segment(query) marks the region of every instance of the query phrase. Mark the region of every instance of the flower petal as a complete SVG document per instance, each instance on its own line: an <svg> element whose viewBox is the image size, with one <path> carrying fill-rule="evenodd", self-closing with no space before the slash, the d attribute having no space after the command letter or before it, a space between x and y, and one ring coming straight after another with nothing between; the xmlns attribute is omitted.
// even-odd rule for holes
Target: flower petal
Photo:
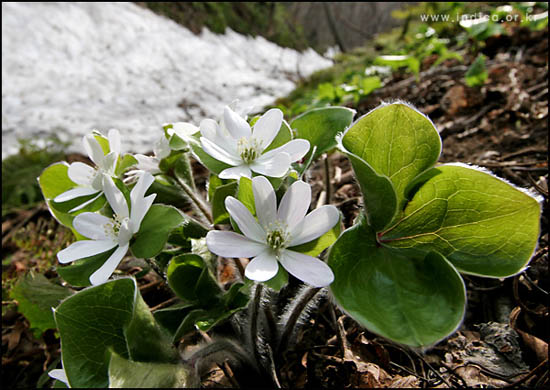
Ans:
<svg viewBox="0 0 550 390"><path fill-rule="evenodd" d="M70 210L69 209L69 213L73 213L74 212L82 209L92 203L104 194L103 193L102 191L100 192L98 192L96 196L86 201Z"/></svg>
<svg viewBox="0 0 550 390"><path fill-rule="evenodd" d="M225 257L243 257L248 258L257 256L266 249L266 245L252 240L240 234L234 232L224 231L209 231L206 237L206 243L209 250L214 254Z"/></svg>
<svg viewBox="0 0 550 390"><path fill-rule="evenodd" d="M126 199L123 194L114 183L110 176L105 175L103 178L103 182L104 192L107 199L111 207L116 215L121 218L129 217L129 212L127 203Z"/></svg>
<svg viewBox="0 0 550 390"><path fill-rule="evenodd" d="M300 160L306 155L310 148L310 142L304 139L294 139L283 145L275 149L268 151L261 156L269 159L273 155L278 154L284 152L290 155L290 162L295 162Z"/></svg>
<svg viewBox="0 0 550 390"><path fill-rule="evenodd" d="M199 131L198 127L190 123L184 122L177 122L172 124L172 128L175 134L180 138L183 140L187 140L191 136Z"/></svg>
<svg viewBox="0 0 550 390"><path fill-rule="evenodd" d="M244 177L251 178L252 174L251 170L248 166L243 164L244 165L235 166L237 167L228 168L220 172L219 177L222 179L240 179L240 177Z"/></svg>
<svg viewBox="0 0 550 390"><path fill-rule="evenodd" d="M83 137L83 145L89 157L98 167L103 160L104 156L103 150L99 143L91 133Z"/></svg>
<svg viewBox="0 0 550 390"><path fill-rule="evenodd" d="M71 262L80 259L96 255L107 251L117 246L117 243L112 240L82 240L73 243L68 247L58 252L57 257L59 262L63 264Z"/></svg>
<svg viewBox="0 0 550 390"><path fill-rule="evenodd" d="M279 266L276 258L272 251L267 249L261 253L249 262L245 269L245 276L249 279L260 282L263 282L271 279L277 274Z"/></svg>
<svg viewBox="0 0 550 390"><path fill-rule="evenodd" d="M129 245L125 244L127 245L118 247L102 266L90 276L89 281L95 286L103 283L107 281L119 264L127 252Z"/></svg>
<svg viewBox="0 0 550 390"><path fill-rule="evenodd" d="M144 198L146 192L153 183L155 178L149 173L145 173L141 174L136 185L132 189L130 193L131 205L133 209L134 205L142 199Z"/></svg>
<svg viewBox="0 0 550 390"><path fill-rule="evenodd" d="M276 194L269 180L263 176L258 176L252 179L252 185L254 197L256 212L260 225L265 229L268 225L276 220L277 216Z"/></svg>
<svg viewBox="0 0 550 390"><path fill-rule="evenodd" d="M262 151L269 146L278 133L280 129L283 119L283 112L279 109L270 109L259 118L253 127L253 136L256 140L260 141L262 147Z"/></svg>
<svg viewBox="0 0 550 390"><path fill-rule="evenodd" d="M73 221L73 226L77 232L88 238L95 240L106 240L111 238L106 233L104 225L113 224L113 220L107 217L97 213L89 212L85 212L76 216Z"/></svg>
<svg viewBox="0 0 550 390"><path fill-rule="evenodd" d="M105 155L103 159L98 165L102 170L108 174L113 176L115 172L117 163L118 161L118 153L114 152L111 152L106 155Z"/></svg>
<svg viewBox="0 0 550 390"><path fill-rule="evenodd" d="M232 137L237 140L243 137L248 138L251 136L251 130L250 126L245 119L226 106L224 109L224 122L225 126L229 132Z"/></svg>
<svg viewBox="0 0 550 390"><path fill-rule="evenodd" d="M75 183L81 185L90 187L92 185L93 179L97 171L92 167L88 165L81 162L74 162L69 165L68 171L68 175L71 180Z"/></svg>
<svg viewBox="0 0 550 390"><path fill-rule="evenodd" d="M231 155L238 156L237 149L237 142L225 131L219 126L217 122L211 119L203 119L200 124L200 129L201 135L220 147L226 151Z"/></svg>
<svg viewBox="0 0 550 390"><path fill-rule="evenodd" d="M302 181L296 181L291 185L283 196L280 203L277 216L280 221L286 222L289 230L290 231L304 218L309 208L311 201L311 187L306 183Z"/></svg>
<svg viewBox="0 0 550 390"><path fill-rule="evenodd" d="M78 187L67 191L61 194L54 198L54 202L65 202L76 198L90 195L98 193L98 191L92 188L82 187Z"/></svg>
<svg viewBox="0 0 550 390"><path fill-rule="evenodd" d="M246 206L244 206L239 200L229 195L225 200L225 205L227 210L242 232L247 237L258 242L264 243L266 238L266 234L255 218L252 215Z"/></svg>
<svg viewBox="0 0 550 390"><path fill-rule="evenodd" d="M290 156L286 153L280 153L267 157L261 156L249 166L254 172L271 177L281 177L285 175L288 171L290 167Z"/></svg>
<svg viewBox="0 0 550 390"><path fill-rule="evenodd" d="M159 168L159 159L155 157L148 156L140 154L136 154L132 156L138 161L138 163L135 170L127 171L126 174L129 175L135 173L134 171L144 171L152 173L152 174L161 172Z"/></svg>
<svg viewBox="0 0 550 390"><path fill-rule="evenodd" d="M54 369L50 371L49 370L48 374L51 378L55 379L64 383L67 385L68 385L68 380L65 372L64 369Z"/></svg>
<svg viewBox="0 0 550 390"><path fill-rule="evenodd" d="M201 137L200 140L204 151L208 154L215 159L230 165L235 166L242 164L241 158L228 152L220 146L215 143L204 137Z"/></svg>
<svg viewBox="0 0 550 390"><path fill-rule="evenodd" d="M291 230L290 234L292 238L288 246L294 246L309 242L321 236L331 229L339 221L340 215L338 209L331 205L325 205L316 209L307 215Z"/></svg>
<svg viewBox="0 0 550 390"><path fill-rule="evenodd" d="M109 152L114 152L117 154L119 154L121 150L121 143L120 134L118 130L116 129L110 129L108 133L109 146L110 148Z"/></svg>
<svg viewBox="0 0 550 390"><path fill-rule="evenodd" d="M320 260L311 256L289 250L282 250L279 260L283 267L291 274L297 278L310 285L316 287L324 287L330 284L334 279L334 275L332 270L327 264Z"/></svg>
<svg viewBox="0 0 550 390"><path fill-rule="evenodd" d="M148 196L144 198L138 203L132 206L131 215L130 219L132 224L132 232L136 234L139 230L143 219L149 210L152 205L157 194L156 193Z"/></svg>
<svg viewBox="0 0 550 390"><path fill-rule="evenodd" d="M171 152L171 148L170 147L169 142L165 135L163 134L155 143L153 148L155 157L159 160L169 156Z"/></svg>

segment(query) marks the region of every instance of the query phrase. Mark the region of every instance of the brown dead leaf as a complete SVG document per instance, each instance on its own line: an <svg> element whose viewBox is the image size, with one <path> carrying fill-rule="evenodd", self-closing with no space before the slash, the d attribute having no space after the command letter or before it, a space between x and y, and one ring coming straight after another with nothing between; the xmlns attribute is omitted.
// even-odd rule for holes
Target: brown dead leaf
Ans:
<svg viewBox="0 0 550 390"><path fill-rule="evenodd" d="M548 343L542 340L535 336L523 331L517 327L517 320L521 312L521 307L518 306L511 311L510 318L510 325L521 337L523 341L536 355L539 362L541 362L548 358Z"/></svg>

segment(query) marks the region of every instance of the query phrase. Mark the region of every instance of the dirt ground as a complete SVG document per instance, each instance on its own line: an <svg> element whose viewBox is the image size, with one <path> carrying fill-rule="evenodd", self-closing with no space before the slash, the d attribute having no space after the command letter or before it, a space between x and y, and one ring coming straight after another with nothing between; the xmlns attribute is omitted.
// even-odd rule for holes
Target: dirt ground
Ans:
<svg viewBox="0 0 550 390"><path fill-rule="evenodd" d="M456 333L428 350L412 350L390 342L367 331L334 307L328 298L323 298L295 345L283 356L277 369L281 386L294 388L399 387L546 387L550 385L548 362L550 277L548 257L548 64L548 31L534 32L518 29L512 36L491 38L483 51L487 56L488 80L482 87L471 88L464 85L464 74L475 55L461 63L450 61L428 70L430 58L425 62L419 80L406 74L395 74L392 80L356 106L357 118L375 107L382 101L406 100L431 117L444 140L440 162L459 162L481 166L512 183L538 195L544 207L539 245L528 269L520 274L503 280L464 276L468 293L467 313L463 324ZM10 306L2 318L2 382L11 387L34 387L43 373L57 364L60 355L59 342L53 330L45 332L40 339L33 337L26 319ZM13 254L11 263L3 264L3 274L14 277L32 269L43 269L49 278L55 277L52 260L56 253L41 253L16 245L16 239L23 234L34 234L36 245L58 247L69 238L67 232L56 226L43 206L11 216L2 226L3 252ZM353 178L349 163L343 155L335 153L329 156L331 191L327 200L341 209L346 227L350 226L362 207L359 189ZM156 273L151 272L140 280L142 294L151 308L165 305L172 295ZM231 372L214 365L201 379L204 387L222 387L245 386L249 382L237 367ZM313 205L325 189L325 164L320 160L309 172L309 181L313 188ZM197 164L193 166L199 180L198 187L203 189L207 172ZM232 273L222 265L219 272L229 273L221 277L231 281ZM134 275L140 268L127 266L124 271ZM272 386L267 382L250 384ZM52 383L41 377L44 385Z"/></svg>

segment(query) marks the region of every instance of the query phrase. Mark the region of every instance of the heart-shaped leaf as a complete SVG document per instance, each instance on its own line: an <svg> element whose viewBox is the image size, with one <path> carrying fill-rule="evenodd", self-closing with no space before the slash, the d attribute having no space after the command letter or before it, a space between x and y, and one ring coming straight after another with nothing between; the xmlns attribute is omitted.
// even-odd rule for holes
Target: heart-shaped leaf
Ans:
<svg viewBox="0 0 550 390"><path fill-rule="evenodd" d="M170 338L158 325L141 297L135 280L131 278L123 278L85 289L69 297L59 305L54 314L61 338L61 345L64 370L72 387L105 387L109 384L108 369L112 351L123 357L134 361L172 363L178 360L177 352L170 342Z"/></svg>
<svg viewBox="0 0 550 390"><path fill-rule="evenodd" d="M441 151L441 139L431 120L410 106L400 103L383 105L366 114L353 124L343 137L342 142L345 149L363 160L379 175L386 176L392 182L397 198L398 213L402 210L406 202L405 191L414 178L426 170L434 166L438 159ZM366 202L366 208L371 206Z"/></svg>
<svg viewBox="0 0 550 390"><path fill-rule="evenodd" d="M351 123L355 114L355 110L344 107L325 107L313 109L302 114L293 120L290 125L292 129L296 132L296 138L302 138L310 141L310 151L305 157L306 161L311 155L314 146L318 146L313 156L314 161L322 154L336 147L337 143L336 138L337 134L344 131Z"/></svg>
<svg viewBox="0 0 550 390"><path fill-rule="evenodd" d="M534 198L500 179L474 168L457 165L441 165L426 173L428 180L421 185L411 201L407 205L402 218L397 224L383 233L382 242L393 247L408 248L425 251L437 251L445 256L460 272L493 277L506 277L520 272L526 265L534 252L539 234L540 205Z"/></svg>
<svg viewBox="0 0 550 390"><path fill-rule="evenodd" d="M229 196L235 196L237 191L238 183L239 182L233 181L232 182L218 186L215 190L214 195L212 199L212 211L214 222L214 224L224 224L229 222L229 213L225 207L225 199Z"/></svg>
<svg viewBox="0 0 550 390"><path fill-rule="evenodd" d="M442 256L434 251L424 255L414 255L398 250L381 246L376 240L376 234L364 220L345 231L330 250L328 262L336 278L329 288L338 305L353 318L371 331L400 343L416 347L430 345L444 338L456 330L463 318L465 306L465 288L461 277L451 264Z"/></svg>
<svg viewBox="0 0 550 390"><path fill-rule="evenodd" d="M136 362L128 360L116 353L112 353L108 371L109 375L109 388L192 388L199 387L200 382L193 369L190 367L181 363L177 364L161 363L152 363Z"/></svg>

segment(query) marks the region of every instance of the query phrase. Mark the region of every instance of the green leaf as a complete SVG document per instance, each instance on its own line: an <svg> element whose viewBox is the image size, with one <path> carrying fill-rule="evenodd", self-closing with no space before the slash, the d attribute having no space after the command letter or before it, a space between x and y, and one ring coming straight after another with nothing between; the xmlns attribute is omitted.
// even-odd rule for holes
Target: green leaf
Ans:
<svg viewBox="0 0 550 390"><path fill-rule="evenodd" d="M184 153L177 159L174 165L174 172L175 176L190 186L194 190L196 190L195 183L193 176L193 173L188 153Z"/></svg>
<svg viewBox="0 0 550 390"><path fill-rule="evenodd" d="M60 286L49 281L44 275L31 272L21 278L14 287L10 290L10 297L18 302L18 311L23 314L30 324L30 328L33 330L35 337L39 338L44 331L56 328L52 308L56 307L61 301L72 293L68 288Z"/></svg>
<svg viewBox="0 0 550 390"><path fill-rule="evenodd" d="M213 198L212 199L212 211L214 222L214 224L224 224L229 222L229 214L225 207L225 200L227 196L235 196L239 182L233 181L229 183L219 186L215 189Z"/></svg>
<svg viewBox="0 0 550 390"><path fill-rule="evenodd" d="M122 278L80 291L63 301L55 311L54 316L61 338L63 365L71 387L107 387L109 381L108 368L112 352L135 361L170 363L177 361L177 353L171 344L169 337L158 325L140 295L135 280L130 278Z"/></svg>
<svg viewBox="0 0 550 390"><path fill-rule="evenodd" d="M248 209L252 215L256 215L255 203L253 190L252 183L251 179L245 177L241 177L239 181L237 196L237 199L243 203Z"/></svg>
<svg viewBox="0 0 550 390"><path fill-rule="evenodd" d="M440 254L433 252L420 256L381 246L376 241L376 234L363 220L344 232L330 250L328 262L336 277L330 288L333 296L338 305L355 320L373 332L400 343L415 347L431 345L451 334L456 330L463 318L465 307L465 288L461 277L451 264Z"/></svg>
<svg viewBox="0 0 550 390"><path fill-rule="evenodd" d="M117 176L121 176L126 170L134 165L138 164L138 162L136 158L129 154L125 154L121 159L120 156L116 166L115 175Z"/></svg>
<svg viewBox="0 0 550 390"><path fill-rule="evenodd" d="M200 256L193 254L185 254L172 258L167 269L167 277L170 288L175 292L178 297L187 302L197 302L198 298L195 290L195 286L204 268L206 268L203 260Z"/></svg>
<svg viewBox="0 0 550 390"><path fill-rule="evenodd" d="M69 165L65 162L58 162L49 166L43 171L38 180L43 194L46 200L52 199L61 194L77 186L68 176L68 171Z"/></svg>
<svg viewBox="0 0 550 390"><path fill-rule="evenodd" d="M420 61L416 58L411 56L403 55L387 55L376 57L373 64L380 65L384 65L389 66L393 69L396 70L402 67L406 67L412 72L418 76L420 68Z"/></svg>
<svg viewBox="0 0 550 390"><path fill-rule="evenodd" d="M116 249L116 247L108 251L78 260L69 265L56 267L56 271L60 277L73 286L78 287L86 287L91 285L89 278L94 272L102 266Z"/></svg>
<svg viewBox="0 0 550 390"><path fill-rule="evenodd" d="M270 144L264 151L264 153L270 150L272 150L285 144L292 140L292 132L287 122L283 120L281 126L277 135Z"/></svg>
<svg viewBox="0 0 550 390"><path fill-rule="evenodd" d="M361 80L360 84L362 91L362 95L365 96L369 95L372 92L377 89L382 87L382 83L379 77L377 76L371 76L365 78Z"/></svg>
<svg viewBox="0 0 550 390"><path fill-rule="evenodd" d="M199 387L200 382L194 371L194 369L181 363L177 364L157 363L147 363L130 361L115 353L112 353L108 371L109 375L109 387L114 388L188 388Z"/></svg>
<svg viewBox="0 0 550 390"><path fill-rule="evenodd" d="M363 160L379 175L383 175L391 180L397 196L398 213L402 210L406 202L405 191L410 182L421 173L430 168L437 162L441 151L441 140L437 131L431 121L421 113L407 105L400 103L383 105L370 112L361 118L348 130L341 141L345 149ZM372 209L366 198L366 208ZM368 186L361 183L362 188Z"/></svg>
<svg viewBox="0 0 550 390"><path fill-rule="evenodd" d="M264 282L264 285L276 291L280 291L282 287L283 287L288 283L289 275L288 277L288 273L280 264L276 275L271 279L267 281Z"/></svg>
<svg viewBox="0 0 550 390"><path fill-rule="evenodd" d="M337 134L344 131L351 123L355 114L355 110L344 107L328 107L324 108L319 108L308 111L294 119L291 123L291 127L296 133L296 138L302 138L310 141L310 152L304 157L306 161L311 155L313 147L318 146L312 159L315 160L322 154L332 149L337 146L336 137Z"/></svg>
<svg viewBox="0 0 550 390"><path fill-rule="evenodd" d="M156 175L155 180L146 192L146 196L154 193L156 194L155 203L168 204L182 209L187 207L190 203L190 201L187 196L173 181L174 180L163 175Z"/></svg>
<svg viewBox="0 0 550 390"><path fill-rule="evenodd" d="M465 75L465 83L470 87L480 86L484 84L488 77L488 73L485 66L485 56L482 54L480 54L468 69Z"/></svg>
<svg viewBox="0 0 550 390"><path fill-rule="evenodd" d="M186 219L179 210L171 206L157 204L153 204L145 216L142 222L139 230L136 234L134 243L130 246L134 255L139 258L148 258L153 257L161 252L172 231L184 223Z"/></svg>
<svg viewBox="0 0 550 390"><path fill-rule="evenodd" d="M424 251L437 251L446 257L460 272L493 277L506 277L520 272L526 265L534 252L539 234L540 206L535 199L507 183L491 175L470 167L451 165L440 165L426 174L427 180L418 190L405 209L402 219L394 226L383 233L382 240L389 246L403 248L411 248Z"/></svg>

